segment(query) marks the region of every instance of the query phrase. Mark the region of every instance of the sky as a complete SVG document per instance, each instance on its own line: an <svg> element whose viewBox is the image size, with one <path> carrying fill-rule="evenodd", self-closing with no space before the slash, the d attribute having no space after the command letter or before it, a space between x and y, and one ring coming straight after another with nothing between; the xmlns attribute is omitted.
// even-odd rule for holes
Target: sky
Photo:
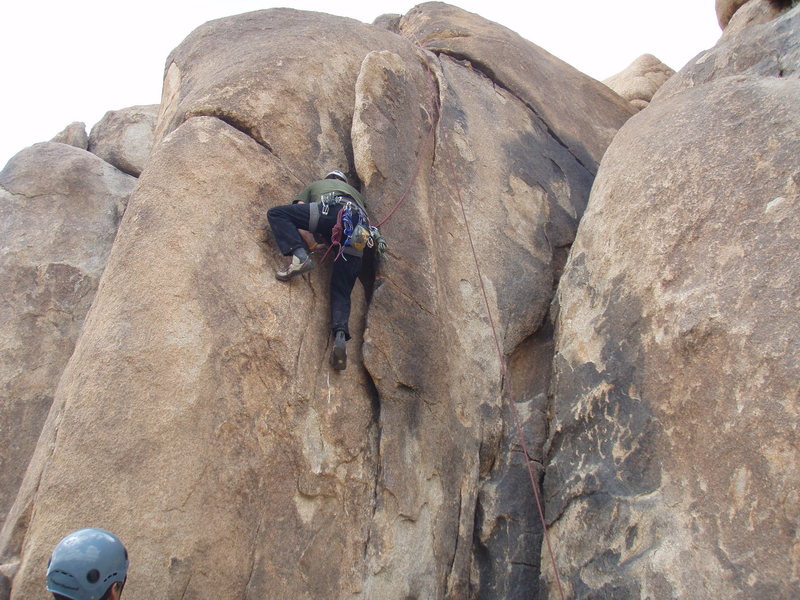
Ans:
<svg viewBox="0 0 800 600"><path fill-rule="evenodd" d="M0 168L18 151L37 142L49 140L73 121L85 122L88 133L107 111L160 101L163 71L167 56L192 30L208 20L250 11L281 6L330 13L369 23L384 13L404 14L419 2L399 0L348 1L286 0L277 2L249 0L136 0L128 3L105 0L7 0L0 7ZM594 78L602 80L621 71L642 54L649 52L677 71L698 53L713 46L721 34L715 15L714 0L671 0L665 3L640 0L497 0L492 1L455 0L448 2L505 26Z"/></svg>

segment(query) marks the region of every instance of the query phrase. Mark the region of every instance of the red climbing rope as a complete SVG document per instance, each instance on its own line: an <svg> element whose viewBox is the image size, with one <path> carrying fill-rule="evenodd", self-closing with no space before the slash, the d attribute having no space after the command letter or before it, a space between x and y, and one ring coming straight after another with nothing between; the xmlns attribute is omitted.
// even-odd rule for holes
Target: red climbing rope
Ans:
<svg viewBox="0 0 800 600"><path fill-rule="evenodd" d="M518 410L511 390L509 394L510 403L521 448L523 452L543 531L561 599L566 599L558 571L554 552L552 547L539 492L532 466L532 460L528 451ZM471 234L459 186L456 182L456 191L467 234L482 292L486 310L490 323L501 368L501 381L505 381L507 371L504 354L501 347L497 331L491 311L477 255Z"/></svg>
<svg viewBox="0 0 800 600"><path fill-rule="evenodd" d="M395 212L404 202L408 196L411 190L419 172L426 152L425 151L434 139L435 128L432 122L424 147L421 150L416 163L414 171L408 184L402 196L388 214L377 225L378 229L391 218Z"/></svg>
<svg viewBox="0 0 800 600"><path fill-rule="evenodd" d="M421 146L417 159L413 173L401 197L391 210L377 225L378 229L391 218L395 212L405 201L414 185L424 159L427 154L428 147L433 145L435 138L435 133L436 127L432 116L431 118L430 128L423 147ZM434 76L430 67L428 67L428 73L432 83L432 88L436 87ZM416 39L413 40L423 53L423 57L425 50ZM434 105L437 99L434 96Z"/></svg>
<svg viewBox="0 0 800 600"><path fill-rule="evenodd" d="M551 542L538 487L532 465L532 460L526 444L520 417L513 395L513 390L509 382L509 393L508 397L520 445L523 452L545 540L561 600L565 600L565 593L561 582L553 548ZM462 198L460 187L455 181L456 192L482 292L485 306L493 335L501 370L501 383L506 381L507 368L504 355L492 314L479 263ZM420 149L415 168L402 196L388 214L377 224L378 228L388 221L400 206L404 203L415 183L428 147L435 139L436 124L432 123L424 147ZM417 40L412 39L422 51L427 52ZM455 173L452 163L449 163L449 172ZM428 65L428 73L434 78L432 68Z"/></svg>

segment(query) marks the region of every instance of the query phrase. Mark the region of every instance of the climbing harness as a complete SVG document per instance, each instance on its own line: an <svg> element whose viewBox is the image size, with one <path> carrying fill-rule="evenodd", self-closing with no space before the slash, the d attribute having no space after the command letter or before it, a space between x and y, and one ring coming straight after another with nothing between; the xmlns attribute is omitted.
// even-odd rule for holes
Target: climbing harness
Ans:
<svg viewBox="0 0 800 600"><path fill-rule="evenodd" d="M348 201L353 202L351 197L335 192L328 192L321 195L320 198L319 205L321 214L327 216L329 213L330 207L336 205L348 202Z"/></svg>
<svg viewBox="0 0 800 600"><path fill-rule="evenodd" d="M370 225L368 216L365 210L351 197L335 191L331 191L320 195L320 201L309 204L309 232L316 233L321 216L330 214L331 209L337 211L337 222L331 233L331 245L322 257L323 262L332 248L337 245L338 251L334 260L338 260L343 255L362 256L364 249L375 247L379 255L383 253L387 246L385 238L380 234L379 226Z"/></svg>
<svg viewBox="0 0 800 600"><path fill-rule="evenodd" d="M315 233L319 223L320 216L329 214L332 207L337 211L337 221L331 232L331 244L323 256L323 262L332 248L338 247L334 260L347 259L342 255L362 256L364 249L375 247L380 255L386 249L386 243L377 226L370 225L368 215L351 197L332 192L321 195L320 201L310 204L309 225L309 232Z"/></svg>

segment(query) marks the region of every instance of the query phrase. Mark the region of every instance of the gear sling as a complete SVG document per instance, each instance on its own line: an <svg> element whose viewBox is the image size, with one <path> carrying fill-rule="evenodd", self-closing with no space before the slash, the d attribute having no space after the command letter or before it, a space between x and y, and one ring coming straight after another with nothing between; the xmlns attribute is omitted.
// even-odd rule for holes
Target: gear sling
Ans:
<svg viewBox="0 0 800 600"><path fill-rule="evenodd" d="M339 246L335 261L343 254L362 257L364 248L375 246L377 241L379 254L386 246L385 242L376 227L370 226L367 214L351 197L335 192L328 192L320 196L320 201L311 203L309 207L309 230L312 234L316 232L321 215L328 215L332 207L338 210L337 221L331 233L331 248Z"/></svg>

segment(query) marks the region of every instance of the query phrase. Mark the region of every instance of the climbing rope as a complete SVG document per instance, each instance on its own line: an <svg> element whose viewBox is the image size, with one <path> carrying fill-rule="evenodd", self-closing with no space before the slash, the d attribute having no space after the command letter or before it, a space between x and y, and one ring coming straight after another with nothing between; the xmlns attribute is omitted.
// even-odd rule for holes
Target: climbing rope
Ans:
<svg viewBox="0 0 800 600"><path fill-rule="evenodd" d="M539 491L532 465L533 461L527 447L519 413L515 401L510 382L508 398L520 446L523 453L545 540L561 600L565 600L565 595L547 525ZM470 229L458 181L454 181L456 193L470 246L497 352L501 371L501 383L506 381L507 369L505 358L491 311L487 293ZM402 196L385 218L380 221L378 228L388 221L399 207L405 201L414 185L419 172L429 144L434 141L436 128L440 122L440 114L437 114L437 124L432 123L424 148L419 153L415 168ZM421 49L425 58L427 70L432 80L435 76L432 69L428 62L427 52L415 37L411 40ZM447 154L449 172L455 173L451 157Z"/></svg>
<svg viewBox="0 0 800 600"><path fill-rule="evenodd" d="M412 188L415 182L423 161L423 157L427 154L426 150L433 142L435 138L435 128L433 123L431 123L430 129L424 145L420 152L413 172L408 185L406 187L401 197L391 210L377 225L378 229L391 218L395 212L405 201L409 195Z"/></svg>
<svg viewBox="0 0 800 600"><path fill-rule="evenodd" d="M377 225L378 229L391 218L396 211L405 201L413 188L422 165L423 161L427 154L428 148L434 146L436 126L434 116L430 115L431 121L429 131L423 146L420 148L414 170L404 191L401 197L390 211ZM435 76L431 67L428 63L429 59L423 46L412 36L412 42L418 47L425 62L431 88L435 93L436 87ZM439 107L438 99L434 93L431 93L432 105ZM436 119L438 119L438 110Z"/></svg>
<svg viewBox="0 0 800 600"><path fill-rule="evenodd" d="M533 461L527 447L519 414L511 387L509 382L509 403L511 407L519 441L524 456L542 527L544 536L553 568L561 600L566 599L559 574L545 518L541 500L532 465ZM471 234L459 186L456 182L456 192L475 265L481 289L497 352L501 370L501 382L505 382L507 371L505 357L500 344L499 337L492 315L477 255Z"/></svg>

